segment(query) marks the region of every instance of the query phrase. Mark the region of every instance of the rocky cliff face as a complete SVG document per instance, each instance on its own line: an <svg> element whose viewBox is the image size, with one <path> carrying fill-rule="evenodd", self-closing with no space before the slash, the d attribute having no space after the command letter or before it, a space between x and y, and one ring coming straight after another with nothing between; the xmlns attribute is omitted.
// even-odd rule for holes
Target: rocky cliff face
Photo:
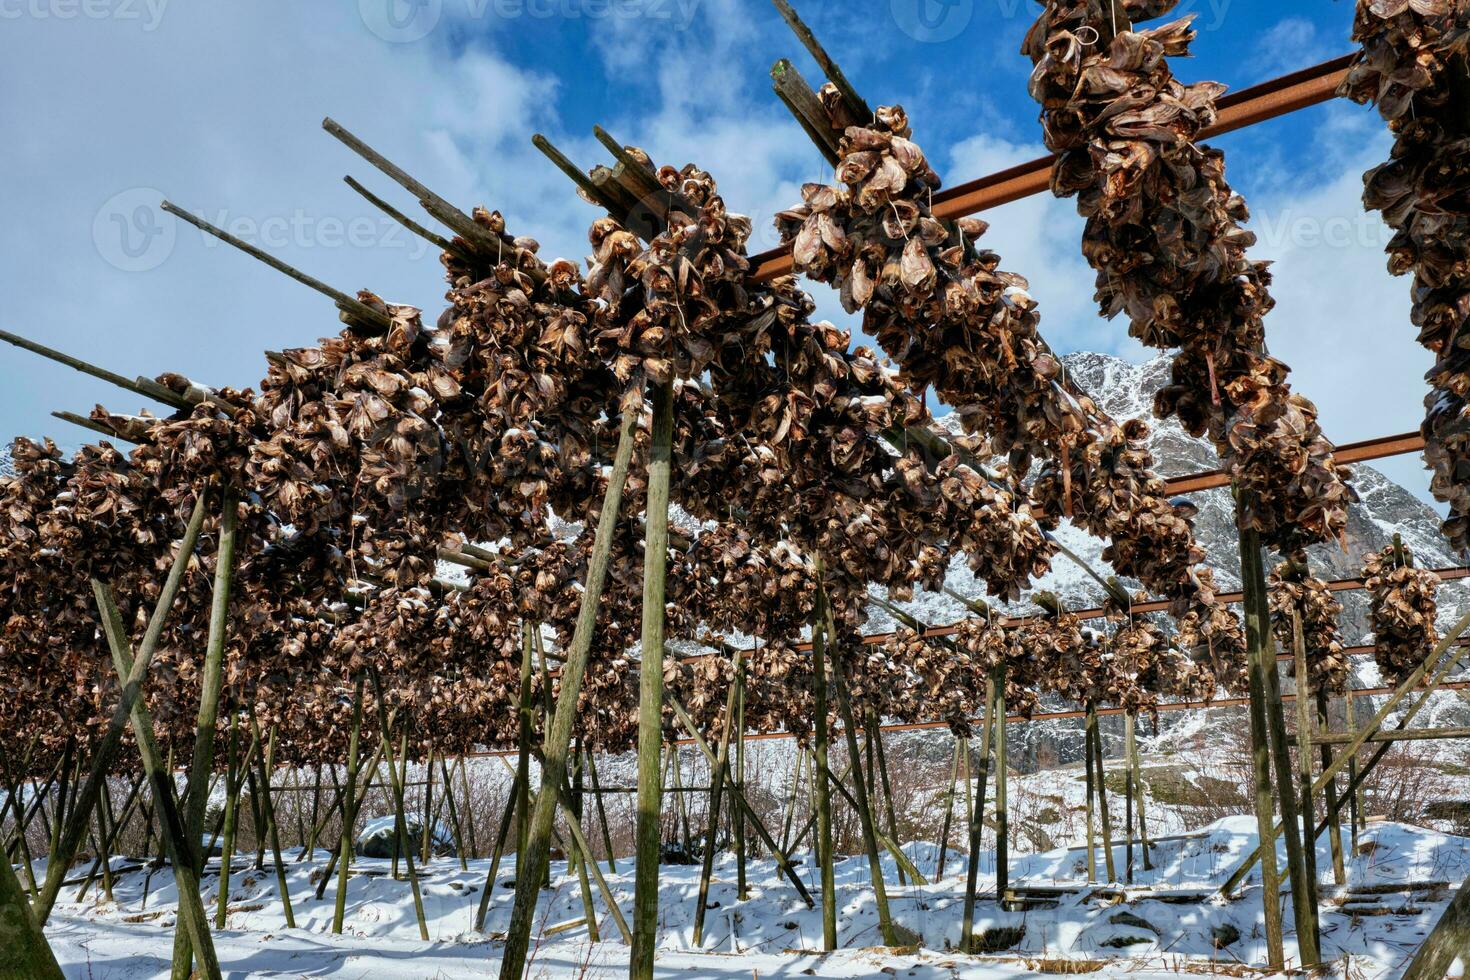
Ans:
<svg viewBox="0 0 1470 980"><path fill-rule="evenodd" d="M4 476L13 474L13 465L11 456L8 447L0 447L0 476Z"/></svg>

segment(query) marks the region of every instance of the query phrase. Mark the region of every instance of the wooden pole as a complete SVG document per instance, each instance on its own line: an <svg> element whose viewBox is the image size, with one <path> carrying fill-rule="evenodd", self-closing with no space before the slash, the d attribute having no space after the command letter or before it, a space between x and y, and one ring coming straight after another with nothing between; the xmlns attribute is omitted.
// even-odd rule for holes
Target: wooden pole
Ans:
<svg viewBox="0 0 1470 980"><path fill-rule="evenodd" d="M1261 648L1259 654L1265 685L1266 705L1275 776L1275 782L1288 858L1288 870L1297 886L1291 889L1293 912L1301 964L1305 967L1314 966L1320 961L1317 908L1313 900L1298 814L1298 795L1286 732L1278 669L1271 631L1262 557L1258 541L1253 549L1255 560L1253 564L1243 564L1243 572L1248 568L1250 578L1243 574L1243 587L1247 593L1247 616L1260 619Z"/></svg>
<svg viewBox="0 0 1470 980"><path fill-rule="evenodd" d="M1467 613L1443 636L1423 662L1396 689L1363 728L1355 729L1350 741L1331 767L1318 776L1313 785L1314 792L1323 787L1337 773L1354 762L1357 751L1379 732L1385 719L1409 693L1419 688L1426 675L1438 664L1438 668L1425 687L1422 697L1404 713L1397 726L1399 730L1405 729L1408 724L1427 703L1435 690L1462 659L1470 648L1458 643L1460 637L1470 625L1470 613ZM1259 846L1245 858L1220 889L1221 894L1227 894L1240 884L1257 861L1263 858L1267 849ZM1366 766L1356 774L1346 791L1350 798L1391 744L1384 743Z"/></svg>
<svg viewBox="0 0 1470 980"><path fill-rule="evenodd" d="M58 896L67 872L87 831L91 813L99 798L101 786L113 764L124 733L142 696L142 687L164 629L167 616L181 587L207 512L207 494L201 491L196 496L195 506L147 625L143 641L130 661L131 669L120 681L120 696L104 734L97 746L89 773L68 813L63 831L59 813L57 832L48 864L46 879L35 904L35 918L43 927ZM105 615L103 585L93 582L94 592ZM123 632L116 640L120 644L129 642Z"/></svg>
<svg viewBox="0 0 1470 980"><path fill-rule="evenodd" d="M144 671L138 668L142 652L132 653L124 624L109 587L94 578L92 586L119 682L134 693L131 709L132 728L153 790L165 852L172 866L177 890L180 927L188 930L200 973L207 980L220 980L221 973L203 907L194 851L199 842L189 842L175 799L172 769L165 765L154 738L151 718L141 697L140 684Z"/></svg>
<svg viewBox="0 0 1470 980"><path fill-rule="evenodd" d="M236 844L239 798L240 791L243 781L238 750L238 712L231 712L227 748L226 795L221 853L221 867L214 925L217 930L226 928L228 897L231 884L231 866Z"/></svg>
<svg viewBox="0 0 1470 980"><path fill-rule="evenodd" d="M794 867L787 854L781 850L742 791L734 782L732 773L726 770L726 792L743 809L759 840L775 855L778 874L784 874L810 909L815 907L814 900L795 872ZM666 699L681 724L689 734L691 739L712 767L716 760L715 752L704 738L683 706L672 695L666 695Z"/></svg>
<svg viewBox="0 0 1470 980"><path fill-rule="evenodd" d="M509 795L504 809L484 887L478 904L475 921L475 930L483 931L493 897L495 881L509 835L514 815L518 807L517 799L519 787L515 786ZM517 892L516 903L520 903L520 877L518 873L516 884ZM531 889L533 894L538 891L540 887Z"/></svg>
<svg viewBox="0 0 1470 980"><path fill-rule="evenodd" d="M1105 868L1108 882L1111 883L1117 880L1112 844L1111 819L1107 798L1106 777L1102 747L1102 735L1097 714L1096 702L1091 702L1089 706L1092 722L1093 734L1092 745L1095 761L1094 766Z"/></svg>
<svg viewBox="0 0 1470 980"><path fill-rule="evenodd" d="M532 875L517 874L515 904L506 937L500 975L503 980L521 980L530 946L530 935L535 916L539 868L548 862L548 847L556 813L556 786L564 777L580 689L595 634L597 615L606 581L612 543L621 510L622 497L635 444L635 434L641 406L641 387L634 386L623 396L617 448L599 516L574 633L561 676L561 692L551 724L543 740L542 790L531 818L530 841L525 851L517 856L518 865L538 872ZM491 887L495 884L492 877L481 900L477 928L482 928ZM597 798L606 836L606 820L599 791Z"/></svg>
<svg viewBox="0 0 1470 980"><path fill-rule="evenodd" d="M1340 822L1337 778L1334 774L1325 785L1325 798L1330 835L1329 844L1332 858L1335 884L1340 887L1346 883L1346 875ZM1319 690L1316 697L1319 727L1325 732L1331 731L1328 696L1326 690ZM1322 743L1319 747L1322 769L1327 772L1333 768L1334 756L1332 746Z"/></svg>
<svg viewBox="0 0 1470 980"><path fill-rule="evenodd" d="M1470 965L1470 878L1466 879L1432 932L1421 944L1402 976L1402 980L1441 980L1448 975L1454 960L1459 957Z"/></svg>
<svg viewBox="0 0 1470 980"><path fill-rule="evenodd" d="M260 730L252 705L249 714L252 737L257 745L256 758L259 790L261 798L261 810L265 819L263 835L268 837L275 862L278 887L287 928L295 928L294 914L290 898L286 869L281 853L278 826L270 784L271 772L267 759L270 754L262 742ZM273 747L275 733L273 728L266 741Z"/></svg>
<svg viewBox="0 0 1470 980"><path fill-rule="evenodd" d="M1361 819L1363 815L1361 790L1354 788L1359 785L1359 774L1358 749L1353 749L1344 753L1349 758L1348 767L1351 837L1351 847L1356 854L1360 843L1360 830L1363 824ZM1350 686L1345 699L1345 708L1347 731L1356 731L1355 711L1355 695Z"/></svg>
<svg viewBox="0 0 1470 980"><path fill-rule="evenodd" d="M996 677L994 686L995 708L995 748L996 756L995 776L997 900L1003 909L1009 899L1008 766L1007 718L1005 697L1006 685L1005 663L1001 661L995 668Z"/></svg>
<svg viewBox="0 0 1470 980"><path fill-rule="evenodd" d="M82 902L89 888L104 866L104 856L111 853L115 846L121 830L131 818L141 798L141 791L146 780L146 775L140 774L133 782L128 795L121 810L121 818L109 819L110 829L97 858L93 863L85 880L79 888L73 901L77 903Z"/></svg>
<svg viewBox="0 0 1470 980"><path fill-rule="evenodd" d="M802 782L803 770L807 756L806 750L798 747L795 757L788 794L785 803L780 841L783 849L787 850L791 849L791 835L799 789Z"/></svg>
<svg viewBox="0 0 1470 980"><path fill-rule="evenodd" d="M816 858L820 869L823 934L823 950L830 952L837 948L835 879L831 812L828 723L828 694L829 686L826 662L827 620L827 602L825 590L821 583L822 567L819 557L816 566L818 585L815 601L812 641L812 653L814 677L814 743L816 827Z"/></svg>
<svg viewBox="0 0 1470 980"><path fill-rule="evenodd" d="M353 708L345 776L347 785L343 795L341 826L338 855L338 880L332 929L333 934L341 935L343 928L350 866L354 848L354 831L357 812L355 797L358 761L364 702L364 677L360 672L355 681Z"/></svg>
<svg viewBox="0 0 1470 980"><path fill-rule="evenodd" d="M21 866L26 878L26 886L33 899L39 893L33 870L33 857L26 836L27 822L25 818L25 809L21 797L21 785L11 768L9 756L0 745L0 763L5 774L7 795L6 806L13 812L16 826L15 840L18 845ZM22 777L29 771L30 760L28 757L22 769ZM9 862L10 849L8 846L3 857ZM27 757L32 754L28 750Z"/></svg>
<svg viewBox="0 0 1470 980"><path fill-rule="evenodd" d="M1316 808L1314 803L1311 740L1313 735L1310 709L1311 687L1307 667L1305 644L1300 608L1292 610L1293 642L1293 654L1296 678L1297 784L1300 793L1299 808L1304 844L1305 878L1296 882L1294 888L1306 888L1313 910L1319 909L1319 892L1314 829ZM1318 918L1314 911L1314 924ZM1317 944L1320 950L1320 934Z"/></svg>
<svg viewBox="0 0 1470 980"><path fill-rule="evenodd" d="M463 795L465 816L469 837L471 856L478 857L479 853L474 801L467 773L467 762L465 756L461 754L458 767Z"/></svg>
<svg viewBox="0 0 1470 980"><path fill-rule="evenodd" d="M1271 781L1271 750L1266 688L1266 646L1269 642L1269 622L1255 601L1265 593L1260 572L1261 558L1258 532L1241 530L1239 537L1243 586L1247 593L1245 614L1250 702L1249 711L1253 766L1254 803L1260 844L1257 849L1262 868L1264 923L1269 967L1276 971L1284 967L1283 927L1280 903L1280 880L1276 861L1273 792Z"/></svg>
<svg viewBox="0 0 1470 980"><path fill-rule="evenodd" d="M332 287L297 269L257 247L215 226L166 200L159 206L165 211L206 233L219 239L298 282L332 299L345 316L379 333L386 332L392 325L387 315L367 305L358 299Z"/></svg>
<svg viewBox="0 0 1470 980"><path fill-rule="evenodd" d="M63 980L64 976L33 912L24 890L8 859L0 861L0 975L39 980Z"/></svg>
<svg viewBox="0 0 1470 980"><path fill-rule="evenodd" d="M1090 884L1097 881L1096 870L1097 866L1095 845L1096 805L1096 756L1094 752L1094 741L1096 730L1096 717L1095 710L1089 701L1086 716L1084 742L1085 765L1086 814L1085 818L1087 879Z"/></svg>
<svg viewBox="0 0 1470 980"><path fill-rule="evenodd" d="M846 688L841 652L834 649L832 659L833 685L837 695L837 701L845 732L850 758L854 760L854 785L859 821L864 837L881 934L885 945L892 947L900 945L892 921L884 883L867 781L858 763L859 752L854 715ZM828 627L831 634L836 636L829 608L828 613Z"/></svg>
<svg viewBox="0 0 1470 980"><path fill-rule="evenodd" d="M957 787L959 772L962 741L957 738L952 759L951 774L948 791L946 795L946 807L940 837L940 848L936 863L934 876L935 880L940 880L944 877L945 866Z"/></svg>
<svg viewBox="0 0 1470 980"><path fill-rule="evenodd" d="M441 752L439 759L443 784L443 794L447 805L451 826L454 833L456 850L462 872L468 870L462 829L454 794L452 790L451 771L448 766L445 755Z"/></svg>
<svg viewBox="0 0 1470 980"><path fill-rule="evenodd" d="M868 711L869 745L875 747L879 778L883 796L890 837L897 847L900 843L890 781L881 731L876 712ZM903 866L898 864L899 886L907 885L906 875Z"/></svg>
<svg viewBox="0 0 1470 980"><path fill-rule="evenodd" d="M1125 882L1130 885L1134 883L1134 821L1135 773L1132 763L1131 751L1134 737L1134 712L1127 712L1124 723L1125 731L1124 763L1125 783L1125 838L1126 842L1125 861Z"/></svg>
<svg viewBox="0 0 1470 980"><path fill-rule="evenodd" d="M665 633L665 595L673 419L673 386L671 381L655 384L652 393L653 421L648 465L642 614L638 746L638 779L633 940L629 971L631 980L652 980L658 921L660 822L662 790L658 765L662 741L663 669Z"/></svg>
<svg viewBox="0 0 1470 980"><path fill-rule="evenodd" d="M383 687L375 666L369 663L369 675L372 679L385 760L389 771L394 804L396 809L395 818L399 847L405 859L421 941L428 941L429 937L421 892L415 868L413 849L409 846L404 813L404 782L396 775ZM406 760L406 743L407 733L405 724L403 736L404 756Z"/></svg>
<svg viewBox="0 0 1470 980"><path fill-rule="evenodd" d="M591 783L595 806L598 812L599 820L606 857L610 872L616 874L617 872L609 825L595 761L595 752L586 749L586 762Z"/></svg>
<svg viewBox="0 0 1470 980"><path fill-rule="evenodd" d="M223 683L223 660L228 631L229 609L235 560L238 514L238 498L234 488L226 487L221 498L218 542L204 663L201 673L201 691L190 767L186 774L185 803L185 824L191 841L199 842L203 835L208 793L208 781L214 765L214 742ZM175 935L172 969L173 980L188 980L192 962L192 952L186 931L178 930ZM207 855L201 853L198 871L202 874Z"/></svg>
<svg viewBox="0 0 1470 980"><path fill-rule="evenodd" d="M978 784L973 806L970 810L969 833L969 849L966 886L960 943L961 950L968 954L973 952L974 914L977 895L977 883L984 826L984 804L986 796L986 785L989 771L992 733L995 726L996 692L995 676L993 672L986 679L985 707L978 761Z"/></svg>
<svg viewBox="0 0 1470 980"><path fill-rule="evenodd" d="M735 741L735 780L743 793L745 789L745 674L743 664L738 664L735 677L736 698L735 721L736 726ZM737 806L731 806L730 810L733 827L733 837L737 863L737 898L742 901L749 900L747 868L746 822L744 812Z"/></svg>
<svg viewBox="0 0 1470 980"><path fill-rule="evenodd" d="M717 841L722 792L729 760L730 735L735 719L735 709L737 697L737 685L732 682L728 692L725 706L724 721L716 761L711 771L709 794L709 808L705 841L693 928L692 945L697 948L702 946L704 920ZM740 654L736 653L735 669L737 678L740 670Z"/></svg>
<svg viewBox="0 0 1470 980"><path fill-rule="evenodd" d="M1143 781L1136 736L1136 717L1129 734L1128 750L1135 788L1138 825L1138 834L1142 851L1144 870L1153 870L1151 855L1151 845L1148 837L1146 815L1146 787Z"/></svg>

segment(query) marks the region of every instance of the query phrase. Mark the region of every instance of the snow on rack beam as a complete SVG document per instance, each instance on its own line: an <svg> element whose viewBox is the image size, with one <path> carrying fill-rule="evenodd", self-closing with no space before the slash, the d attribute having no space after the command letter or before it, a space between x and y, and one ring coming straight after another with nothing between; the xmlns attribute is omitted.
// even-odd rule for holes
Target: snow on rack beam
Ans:
<svg viewBox="0 0 1470 980"><path fill-rule="evenodd" d="M1354 55L1344 56L1247 88L1219 100L1217 122L1201 134L1207 139L1331 100L1345 77ZM944 220L970 215L1043 192L1049 188L1054 156L1048 156L935 193L932 203L935 217ZM767 279L792 272L790 249L778 248L752 256L758 279Z"/></svg>

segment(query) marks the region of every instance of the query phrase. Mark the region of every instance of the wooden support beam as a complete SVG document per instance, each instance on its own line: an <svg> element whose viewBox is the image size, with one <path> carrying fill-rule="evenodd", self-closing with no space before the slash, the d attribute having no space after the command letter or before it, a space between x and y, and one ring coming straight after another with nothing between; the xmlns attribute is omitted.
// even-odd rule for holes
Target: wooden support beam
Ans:
<svg viewBox="0 0 1470 980"><path fill-rule="evenodd" d="M332 287L281 260L177 206L165 200L161 205L162 209L214 237L225 242L296 281L332 299L344 315L349 324L378 333L386 332L392 323L387 316L356 298Z"/></svg>

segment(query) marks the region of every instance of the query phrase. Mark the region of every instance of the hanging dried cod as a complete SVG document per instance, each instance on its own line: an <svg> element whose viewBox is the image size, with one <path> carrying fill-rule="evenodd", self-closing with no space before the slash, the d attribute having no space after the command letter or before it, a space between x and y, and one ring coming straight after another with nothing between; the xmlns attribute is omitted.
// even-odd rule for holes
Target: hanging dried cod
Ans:
<svg viewBox="0 0 1470 980"><path fill-rule="evenodd" d="M1341 536L1353 494L1318 424L1314 404L1289 388L1287 366L1265 353L1263 318L1272 306L1266 265L1245 256L1255 237L1241 226L1249 217L1244 200L1225 183L1223 153L1197 143L1201 131L1213 123L1222 86L1211 81L1186 86L1175 80L1166 58L1189 54L1189 18L1149 30L1133 31L1126 18L1160 16L1175 5L1167 0L1049 0L1022 48L1035 64L1029 91L1042 107L1046 145L1059 155L1053 169L1051 188L1058 197L1076 196L1086 223L1082 253L1097 271L1097 298L1104 317L1127 313L1131 334L1149 346L1177 350L1170 383L1156 397L1156 414L1177 417L1192 435L1209 434L1242 496L1240 526L1260 530L1265 543L1284 551Z"/></svg>
<svg viewBox="0 0 1470 980"><path fill-rule="evenodd" d="M1470 548L1470 347L1470 120L1465 112L1470 79L1465 56L1470 44L1470 4L1460 0L1359 0L1352 38L1363 46L1339 92L1360 104L1375 103L1396 138L1390 160L1365 174L1364 207L1380 212L1395 233L1387 248L1391 274L1414 273L1412 323L1419 328L1418 341L1435 354L1436 363L1426 376L1432 389L1425 399L1426 458L1433 473L1431 492L1451 509L1442 529L1457 551Z"/></svg>
<svg viewBox="0 0 1470 980"><path fill-rule="evenodd" d="M1436 625L1438 577L1434 573L1414 566L1412 555L1407 548L1395 543L1368 558L1362 573L1370 598L1369 620L1375 635L1375 656L1381 675L1388 683L1398 684L1422 664L1438 640Z"/></svg>

